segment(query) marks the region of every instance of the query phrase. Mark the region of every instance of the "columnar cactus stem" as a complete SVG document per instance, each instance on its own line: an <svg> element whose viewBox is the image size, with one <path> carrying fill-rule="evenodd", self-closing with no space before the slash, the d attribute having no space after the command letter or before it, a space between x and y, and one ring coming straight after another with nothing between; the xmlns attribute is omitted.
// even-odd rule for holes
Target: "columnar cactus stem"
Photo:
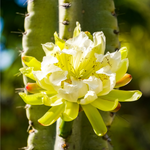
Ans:
<svg viewBox="0 0 150 150"><path fill-rule="evenodd" d="M119 32L117 20L115 12L115 8L113 0L100 0L96 1L88 0L83 0L83 25L82 29L86 31L86 30L91 32L92 33L96 31L103 31L106 37L106 51L110 51L112 52L120 48L118 37Z"/></svg>
<svg viewBox="0 0 150 150"><path fill-rule="evenodd" d="M107 42L106 43L106 49L110 51L114 51L119 48L119 44L118 35L119 31L118 29L117 20L115 15L115 11L114 2L111 0L106 0L96 1L86 0L80 1L76 1L72 0L72 1L59 0L60 9L59 10L59 23L60 21L59 30L60 38L67 39L71 38L72 36L72 31L75 25L76 20L77 21L81 21L80 22L82 26L82 30L86 31L86 30L91 32L92 33L96 31L103 31L106 37ZM62 133L62 128L60 129L60 126L65 123L60 120L57 121L57 129L55 146L55 150L62 150L66 149L71 150L82 150L86 149L97 150L105 149L105 148L110 150L112 147L109 140L108 141L105 134L104 138L103 138L96 136L83 111L73 123L72 134L67 137L59 137L60 131L61 130ZM106 113L101 113L108 128L111 125L114 115L112 116L110 112L104 112ZM64 130L66 130L65 128L64 126Z"/></svg>
<svg viewBox="0 0 150 150"><path fill-rule="evenodd" d="M81 25L82 23L82 1L80 0L59 0L59 32L60 38L64 39L68 39L72 37L73 33L73 31L76 25L76 21L80 22Z"/></svg>
<svg viewBox="0 0 150 150"><path fill-rule="evenodd" d="M42 58L44 54L41 44L45 43L49 41L53 41L53 35L55 31L57 31L58 26L57 21L58 23L58 13L57 6L58 4L56 0L28 0L28 14L26 15L25 22L25 32L23 36L23 43L22 41L23 49L23 56L27 55L36 57L38 60L42 60ZM26 150L30 150L34 149L39 150L52 150L54 146L55 128L55 124L51 126L47 127L43 127L36 121L45 113L43 112L47 109L46 106L35 106L27 105L26 108L27 117L29 120L30 127L28 141ZM29 79L25 78L24 79L25 86L27 84L28 80Z"/></svg>

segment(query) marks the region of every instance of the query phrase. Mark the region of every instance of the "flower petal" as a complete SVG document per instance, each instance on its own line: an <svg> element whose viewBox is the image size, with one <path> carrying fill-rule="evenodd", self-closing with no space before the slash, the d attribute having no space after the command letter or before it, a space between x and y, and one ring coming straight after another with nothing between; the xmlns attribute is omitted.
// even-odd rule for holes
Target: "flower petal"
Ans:
<svg viewBox="0 0 150 150"><path fill-rule="evenodd" d="M96 32L93 34L94 48L92 50L99 54L104 54L106 42L105 36L104 36L103 32Z"/></svg>
<svg viewBox="0 0 150 150"><path fill-rule="evenodd" d="M76 26L73 33L73 38L79 35L81 31L81 28L79 22L76 22Z"/></svg>
<svg viewBox="0 0 150 150"><path fill-rule="evenodd" d="M49 106L56 106L61 104L65 101L61 98L57 98L59 97L57 95L53 95L55 96L48 97L43 100L43 104Z"/></svg>
<svg viewBox="0 0 150 150"><path fill-rule="evenodd" d="M102 99L101 97L97 97L99 98L97 99L93 102L90 104L97 108L103 111L111 111L115 109L118 105L118 100L116 99L117 100L112 100Z"/></svg>
<svg viewBox="0 0 150 150"><path fill-rule="evenodd" d="M108 94L114 87L116 83L115 76L115 74L113 73L109 74L98 74L98 76L101 80L103 83L103 89L100 93L96 94L99 96ZM99 73L98 71L97 73Z"/></svg>
<svg viewBox="0 0 150 150"><path fill-rule="evenodd" d="M56 92L56 91L52 85L49 81L48 77L43 78L45 79L39 80L38 79L36 80L38 85L42 88L52 92Z"/></svg>
<svg viewBox="0 0 150 150"><path fill-rule="evenodd" d="M103 136L107 131L107 129L101 116L97 109L93 106L89 104L87 105L82 105L82 107L84 111L92 126L95 132L98 136Z"/></svg>
<svg viewBox="0 0 150 150"><path fill-rule="evenodd" d="M32 71L33 74L36 79L40 81L48 74L43 73L45 72L39 71Z"/></svg>
<svg viewBox="0 0 150 150"><path fill-rule="evenodd" d="M84 79L83 82L87 84L88 84L90 92L91 91L93 91L97 94L102 91L103 87L102 81L98 78L94 77L96 76L91 76L87 79Z"/></svg>
<svg viewBox="0 0 150 150"><path fill-rule="evenodd" d="M142 95L142 93L141 92L137 90L131 91L117 90L114 90L110 91L110 93L104 96L101 96L102 99L113 100L114 100L118 99L119 102L126 102L138 100Z"/></svg>
<svg viewBox="0 0 150 150"><path fill-rule="evenodd" d="M82 104L83 105L88 104L92 102L97 99L97 96L95 92L93 91L88 91L84 98L79 101L78 103Z"/></svg>
<svg viewBox="0 0 150 150"><path fill-rule="evenodd" d="M19 71L26 76L33 80L35 80L35 78L32 71L33 71L33 68L31 67L22 67L24 68L20 68Z"/></svg>
<svg viewBox="0 0 150 150"><path fill-rule="evenodd" d="M65 103L65 109L62 115L62 119L65 121L71 121L75 119L78 115L79 111L79 104L67 101Z"/></svg>
<svg viewBox="0 0 150 150"><path fill-rule="evenodd" d="M128 51L126 47L122 47L119 51L121 52L121 59L125 59L127 57L128 53Z"/></svg>
<svg viewBox="0 0 150 150"><path fill-rule="evenodd" d="M51 83L55 86L61 86L61 81L65 80L66 78L67 80L67 76L68 72L66 71L56 71L58 72L53 72L50 76L49 78Z"/></svg>
<svg viewBox="0 0 150 150"><path fill-rule="evenodd" d="M48 42L44 44L42 44L42 47L46 55L47 56L52 54L54 50L54 49L58 49L57 46L55 46L52 42Z"/></svg>
<svg viewBox="0 0 150 150"><path fill-rule="evenodd" d="M54 106L47 111L44 115L44 116L41 117L38 121L38 122L44 126L48 126L54 123L61 115L64 110L64 104L60 104L62 105Z"/></svg>
<svg viewBox="0 0 150 150"><path fill-rule="evenodd" d="M124 86L130 82L132 80L132 76L131 75L126 73L118 82L116 82L115 88L118 88Z"/></svg>
<svg viewBox="0 0 150 150"><path fill-rule="evenodd" d="M65 41L59 38L57 33L56 32L54 33L55 43L58 47L59 46L60 49L62 50L63 49L65 45Z"/></svg>
<svg viewBox="0 0 150 150"><path fill-rule="evenodd" d="M58 91L58 97L65 99L71 102L77 102L78 96L79 87L76 85L71 84L64 82L64 87L62 90L61 87Z"/></svg>
<svg viewBox="0 0 150 150"><path fill-rule="evenodd" d="M72 83L73 85L77 85L78 89L78 98L84 97L88 90L88 86L82 81L84 80L71 78Z"/></svg>
<svg viewBox="0 0 150 150"><path fill-rule="evenodd" d="M22 59L26 66L27 65L29 67L33 67L33 70L40 70L41 68L41 62L39 61L35 58L31 56L23 56Z"/></svg>
<svg viewBox="0 0 150 150"><path fill-rule="evenodd" d="M32 105L42 105L43 103L43 99L44 99L46 95L41 94L43 93L38 93L30 95L28 95L25 93L20 92L19 94L21 98L25 101L25 103Z"/></svg>
<svg viewBox="0 0 150 150"><path fill-rule="evenodd" d="M116 72L116 81L118 81L124 76L127 71L129 64L128 58L127 58L125 59L124 59L121 61L120 66L119 66L117 71Z"/></svg>
<svg viewBox="0 0 150 150"><path fill-rule="evenodd" d="M67 40L65 44L65 48L68 49L78 47L78 48L85 47L86 49L92 45L93 43L84 32L81 32L79 35L74 38Z"/></svg>

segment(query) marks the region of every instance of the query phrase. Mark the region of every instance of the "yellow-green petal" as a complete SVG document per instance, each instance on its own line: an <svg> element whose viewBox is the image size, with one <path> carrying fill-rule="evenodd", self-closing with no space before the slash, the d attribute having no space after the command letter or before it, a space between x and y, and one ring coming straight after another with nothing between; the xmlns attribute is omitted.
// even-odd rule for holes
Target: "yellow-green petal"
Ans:
<svg viewBox="0 0 150 150"><path fill-rule="evenodd" d="M65 45L65 41L59 38L57 33L55 31L54 35L55 43L58 47L59 46L60 49L62 50L63 49Z"/></svg>
<svg viewBox="0 0 150 150"><path fill-rule="evenodd" d="M75 119L78 115L79 111L79 104L67 101L65 103L65 109L62 115L62 119L65 121L71 121Z"/></svg>
<svg viewBox="0 0 150 150"><path fill-rule="evenodd" d="M79 22L76 22L76 26L73 33L73 38L79 35L81 31L81 28Z"/></svg>
<svg viewBox="0 0 150 150"><path fill-rule="evenodd" d="M51 106L56 106L61 104L65 101L61 98L58 98L57 95L53 95L55 96L48 97L43 100L44 105Z"/></svg>
<svg viewBox="0 0 150 150"><path fill-rule="evenodd" d="M107 129L101 116L98 110L93 106L89 104L87 105L82 105L82 107L84 111L92 126L95 132L98 136L103 136L107 131Z"/></svg>
<svg viewBox="0 0 150 150"><path fill-rule="evenodd" d="M22 67L24 68L20 68L19 71L26 76L33 80L35 80L35 78L32 72L33 70L33 68L31 67Z"/></svg>
<svg viewBox="0 0 150 150"><path fill-rule="evenodd" d="M116 72L116 81L118 81L124 76L127 71L129 64L129 62L127 58L125 60L124 58L121 62L120 66Z"/></svg>
<svg viewBox="0 0 150 150"><path fill-rule="evenodd" d="M25 93L20 92L19 94L22 99L23 99L25 103L32 105L42 105L43 103L44 95L42 93L38 93L30 95L28 95Z"/></svg>
<svg viewBox="0 0 150 150"><path fill-rule="evenodd" d="M98 99L97 99L93 102L90 104L97 108L103 111L111 111L115 109L118 105L118 100L117 99L115 100L111 100L103 99L99 97Z"/></svg>
<svg viewBox="0 0 150 150"><path fill-rule="evenodd" d="M26 66L27 65L29 67L33 67L33 70L40 70L41 68L41 62L39 61L35 58L31 56L23 56L22 59Z"/></svg>
<svg viewBox="0 0 150 150"><path fill-rule="evenodd" d="M120 80L116 82L115 88L118 88L126 85L132 80L132 76L131 75L126 73Z"/></svg>
<svg viewBox="0 0 150 150"><path fill-rule="evenodd" d="M124 102L135 101L139 99L142 95L142 93L141 92L137 90L131 91L117 90L113 90L108 94L107 95L100 97L103 99L114 100L118 99L119 102Z"/></svg>
<svg viewBox="0 0 150 150"><path fill-rule="evenodd" d="M121 59L125 59L127 57L128 53L128 51L126 47L122 47L119 51L121 52Z"/></svg>
<svg viewBox="0 0 150 150"><path fill-rule="evenodd" d="M51 55L52 52L55 46L52 42L48 42L44 44L42 44L42 47L46 55L47 57L47 55Z"/></svg>
<svg viewBox="0 0 150 150"><path fill-rule="evenodd" d="M64 110L64 104L60 104L62 105L54 106L47 111L44 115L44 116L41 117L38 121L38 122L44 126L48 126L54 123L61 115Z"/></svg>

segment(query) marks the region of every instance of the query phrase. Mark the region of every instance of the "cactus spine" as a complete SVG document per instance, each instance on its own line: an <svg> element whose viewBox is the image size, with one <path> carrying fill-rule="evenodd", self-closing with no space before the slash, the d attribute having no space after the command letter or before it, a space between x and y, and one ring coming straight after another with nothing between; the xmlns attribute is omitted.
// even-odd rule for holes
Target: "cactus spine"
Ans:
<svg viewBox="0 0 150 150"><path fill-rule="evenodd" d="M25 20L25 33L23 37L23 48L24 52L23 55L27 55L36 57L40 62L44 54L43 49L42 51L41 43L44 43L52 41L53 34L57 29L59 22L59 37L66 40L72 37L74 26L75 28L76 21L79 21L81 25L83 31L89 31L92 33L96 31L103 31L106 37L106 50L113 51L119 48L118 33L118 29L117 20L115 16L115 11L114 2L111 0L94 0L96 1L88 0L59 0L59 6L56 0L28 0L28 14ZM73 123L68 126L72 128L71 134L64 138L59 136L60 132L59 128L62 124L66 124L59 119L57 122L57 128L55 124L48 127L44 127L38 124L37 120L43 115L47 108L44 106L33 106L27 105L27 117L33 129L29 132L28 145L27 149L30 150L34 149L39 150L78 150L83 150L87 149L92 150L112 149L112 147L108 140L107 136L99 137L94 133L92 128L89 122L83 111L79 115ZM110 126L114 116L108 112L101 112L103 118L105 122L108 127ZM59 10L59 21L57 13L58 12L57 7ZM25 84L29 81L25 78ZM55 131L55 126L56 128L56 134ZM54 137L56 138L54 142ZM66 130L64 126L64 130Z"/></svg>

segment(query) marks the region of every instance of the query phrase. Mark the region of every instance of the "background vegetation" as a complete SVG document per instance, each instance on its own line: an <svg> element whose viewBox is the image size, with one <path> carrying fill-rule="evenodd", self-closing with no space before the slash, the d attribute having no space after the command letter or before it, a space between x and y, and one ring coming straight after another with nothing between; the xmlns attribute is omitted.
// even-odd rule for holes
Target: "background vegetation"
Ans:
<svg viewBox="0 0 150 150"><path fill-rule="evenodd" d="M117 113L109 132L110 137L115 150L149 150L150 146L150 77L150 0L115 0L116 6L116 10L120 31L120 36L121 46L127 46L129 50L129 55L128 55L130 63L128 73L132 74L133 79L131 83L123 88L124 89L132 90L133 89L138 89L142 91L143 95L141 99L135 102L129 103L122 103L122 107ZM1 32L0 55L0 64L1 80L0 84L1 108L1 150L15 150L22 147L26 146L28 122L25 115L24 103L21 99L16 92L16 88L23 88L22 75L18 76L19 68L21 67L21 63L20 54L22 50L21 42L24 29L23 25L26 12L26 0L2 0L1 3L0 31Z"/></svg>

